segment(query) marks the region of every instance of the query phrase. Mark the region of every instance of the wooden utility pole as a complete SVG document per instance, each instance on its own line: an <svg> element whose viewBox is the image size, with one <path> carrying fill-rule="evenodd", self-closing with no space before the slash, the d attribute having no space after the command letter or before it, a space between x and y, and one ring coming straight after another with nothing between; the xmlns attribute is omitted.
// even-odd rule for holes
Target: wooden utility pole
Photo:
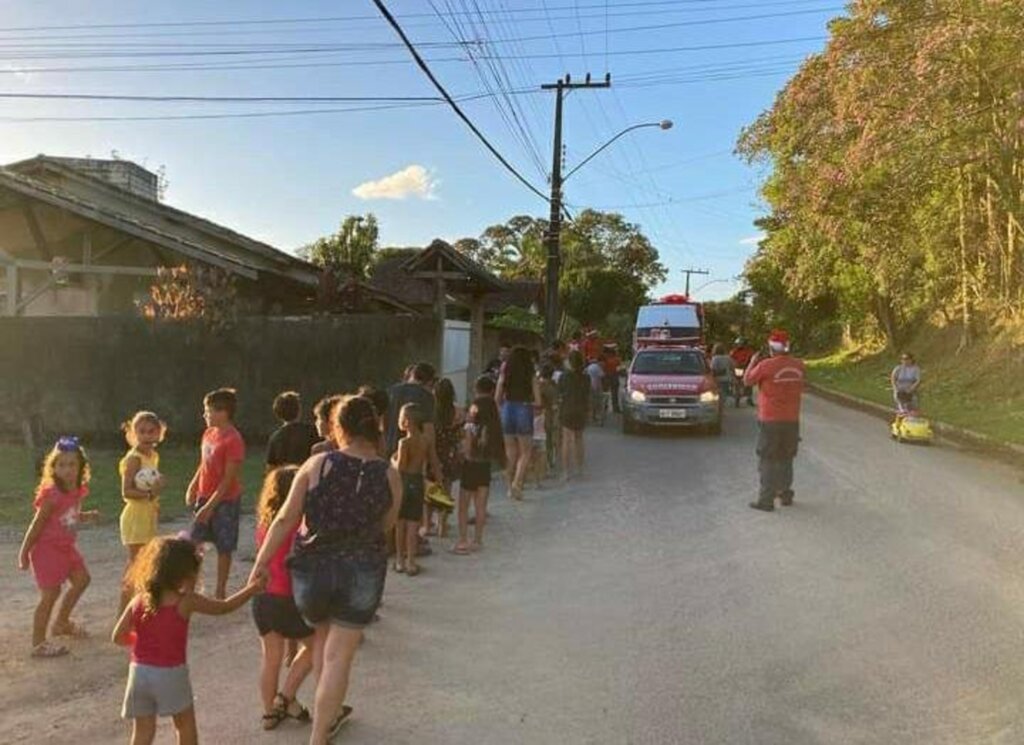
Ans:
<svg viewBox="0 0 1024 745"><path fill-rule="evenodd" d="M690 280L692 275L708 275L711 273L707 270L700 270L691 268L681 270L686 276L684 295L689 296L690 292Z"/></svg>
<svg viewBox="0 0 1024 745"><path fill-rule="evenodd" d="M560 246L560 235L562 211L562 115L564 91L578 89L611 88L611 77L609 72L601 83L592 83L590 74L586 75L584 82L574 84L568 74L553 84L541 85L542 90L554 90L556 95L550 201L549 226L545 241L547 248L546 271L546 292L545 337L548 343L554 341L558 333L559 319L559 285L561 261Z"/></svg>

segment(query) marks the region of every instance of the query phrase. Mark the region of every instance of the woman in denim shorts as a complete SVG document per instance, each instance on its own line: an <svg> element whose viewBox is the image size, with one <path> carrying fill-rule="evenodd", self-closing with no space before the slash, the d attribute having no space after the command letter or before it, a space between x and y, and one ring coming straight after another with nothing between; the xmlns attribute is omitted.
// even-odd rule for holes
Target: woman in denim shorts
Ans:
<svg viewBox="0 0 1024 745"><path fill-rule="evenodd" d="M510 497L517 500L522 499L523 486L529 467L533 443L534 408L540 406L540 391L531 354L525 347L515 347L501 370L495 397L499 404L507 458L506 474Z"/></svg>
<svg viewBox="0 0 1024 745"><path fill-rule="evenodd" d="M340 445L338 450L312 456L299 470L285 503L272 524L257 557L252 576L263 577L275 552L304 520L306 530L298 535L288 564L291 574L294 600L305 621L314 628L314 669L318 682L314 705L312 742L324 742L335 735L352 710L344 705L352 662L362 637L362 630L373 618L382 597L387 565L385 533L393 527L401 499L401 481L397 472L378 455L379 422L371 400L358 396L345 398L337 410L336 433Z"/></svg>

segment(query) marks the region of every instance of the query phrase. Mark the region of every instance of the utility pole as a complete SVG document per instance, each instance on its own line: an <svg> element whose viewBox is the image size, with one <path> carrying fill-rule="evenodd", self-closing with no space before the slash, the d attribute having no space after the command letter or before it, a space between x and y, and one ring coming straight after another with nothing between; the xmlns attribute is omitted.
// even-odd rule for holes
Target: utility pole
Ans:
<svg viewBox="0 0 1024 745"><path fill-rule="evenodd" d="M707 270L700 270L691 268L681 270L686 276L684 295L689 296L690 292L690 280L692 275L708 275L711 273Z"/></svg>
<svg viewBox="0 0 1024 745"><path fill-rule="evenodd" d="M573 83L568 74L553 84L541 85L542 90L554 90L556 95L550 202L549 226L545 241L547 249L546 270L546 293L545 338L549 344L557 337L560 317L559 304L559 283L561 262L560 243L560 234L562 214L562 117L564 93L569 90L612 87L610 73L605 75L603 82L595 83L591 81L591 75L587 74L583 83Z"/></svg>

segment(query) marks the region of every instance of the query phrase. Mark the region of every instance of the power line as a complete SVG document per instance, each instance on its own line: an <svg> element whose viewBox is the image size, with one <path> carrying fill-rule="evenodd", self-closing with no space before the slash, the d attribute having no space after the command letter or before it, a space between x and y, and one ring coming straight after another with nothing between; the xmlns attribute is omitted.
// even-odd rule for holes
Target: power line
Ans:
<svg viewBox="0 0 1024 745"><path fill-rule="evenodd" d="M79 100L104 101L186 102L214 102L237 103L272 102L307 103L408 102L442 102L442 98L435 96L190 96L156 95L88 94L66 93L38 93L0 92L0 99Z"/></svg>
<svg viewBox="0 0 1024 745"><path fill-rule="evenodd" d="M373 0L374 4L398 35L420 68L458 116L495 157L511 174L531 191L547 202L548 198L544 193L534 186L513 166L502 155L490 142L462 110L435 76L395 19L381 0Z"/></svg>
<svg viewBox="0 0 1024 745"><path fill-rule="evenodd" d="M256 26L278 24L315 24L371 20L377 17L372 15L349 15L347 16L327 16L268 19L237 19L194 21L83 24L47 25L38 25L0 28L0 33L12 33L26 31L75 30L84 29L176 28L240 26L247 25ZM616 7L623 8L659 7L671 6L678 7L683 6L692 10L699 6L703 9L713 9L715 0L647 0L640 2L617 2ZM559 11L576 11L581 8L588 9L603 9L606 5L602 2L585 5L557 6L547 9ZM431 17L430 13L407 13L406 18L422 18ZM514 10L519 13L540 12L540 8L518 8ZM485 13L494 14L500 11L486 10Z"/></svg>

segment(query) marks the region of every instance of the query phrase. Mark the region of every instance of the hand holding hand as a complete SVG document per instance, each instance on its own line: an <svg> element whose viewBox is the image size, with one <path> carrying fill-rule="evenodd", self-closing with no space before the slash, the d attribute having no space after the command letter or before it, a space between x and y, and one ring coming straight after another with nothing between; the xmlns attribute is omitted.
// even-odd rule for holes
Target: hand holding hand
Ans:
<svg viewBox="0 0 1024 745"><path fill-rule="evenodd" d="M259 564L255 564L251 572L248 581L248 586L255 586L261 591L265 588L269 581L269 572L266 567Z"/></svg>

